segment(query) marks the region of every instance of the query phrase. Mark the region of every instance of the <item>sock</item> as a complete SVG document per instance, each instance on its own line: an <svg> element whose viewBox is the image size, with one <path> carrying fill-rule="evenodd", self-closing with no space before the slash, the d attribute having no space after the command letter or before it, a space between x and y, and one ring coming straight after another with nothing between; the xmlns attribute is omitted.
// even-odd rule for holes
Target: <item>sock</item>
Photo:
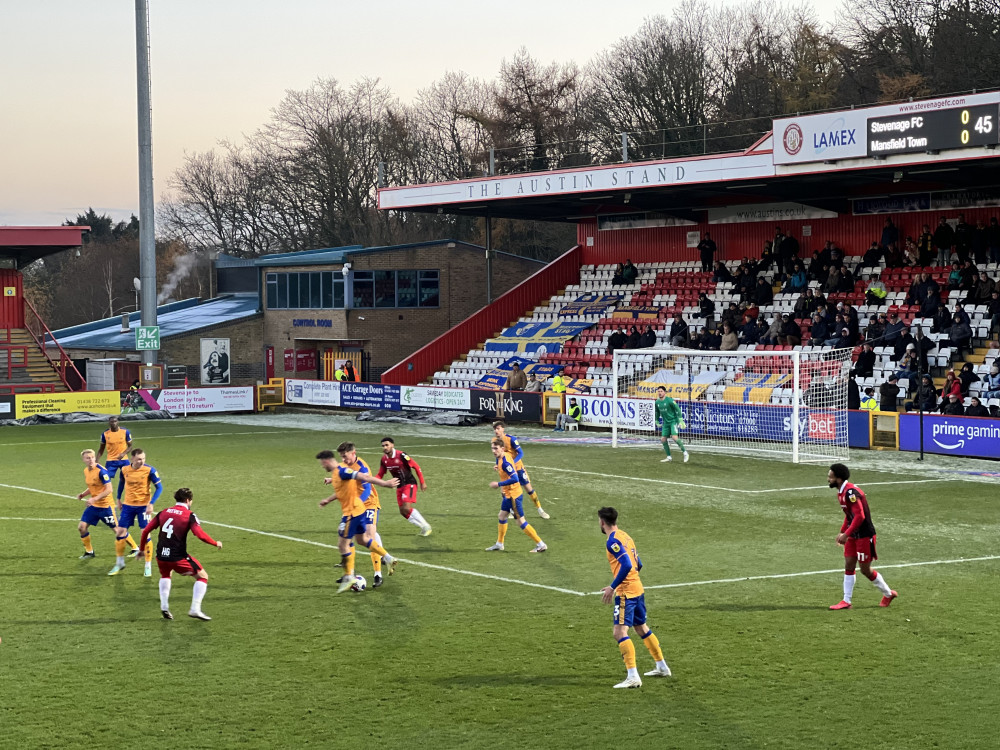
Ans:
<svg viewBox="0 0 1000 750"><path fill-rule="evenodd" d="M843 600L849 603L851 603L854 586L856 577L854 573L849 574L845 573L843 586L844 594Z"/></svg>
<svg viewBox="0 0 1000 750"><path fill-rule="evenodd" d="M131 535L129 533L125 540L127 545L133 550L138 548L137 544Z"/></svg>
<svg viewBox="0 0 1000 750"><path fill-rule="evenodd" d="M381 575L381 563L382 555L372 551L371 557L373 568L375 575Z"/></svg>
<svg viewBox="0 0 1000 750"><path fill-rule="evenodd" d="M207 590L207 580L198 578L194 583L192 601L192 610L195 611L200 612L202 603Z"/></svg>
<svg viewBox="0 0 1000 750"><path fill-rule="evenodd" d="M498 522L498 534L497 543L502 545L507 531L507 521L503 520Z"/></svg>
<svg viewBox="0 0 1000 750"><path fill-rule="evenodd" d="M380 556L389 556L389 554L382 545L378 543L377 539L372 539L370 542L366 543L366 547L374 554L378 554Z"/></svg>
<svg viewBox="0 0 1000 750"><path fill-rule="evenodd" d="M667 457L671 457L671 453L668 441L663 441L662 445Z"/></svg>
<svg viewBox="0 0 1000 750"><path fill-rule="evenodd" d="M655 662L659 665L663 661L663 656L658 639L652 631L648 631L642 638L644 643Z"/></svg>
<svg viewBox="0 0 1000 750"><path fill-rule="evenodd" d="M534 529L529 523L526 522L520 526L522 529L536 544L542 541L540 537Z"/></svg>
<svg viewBox="0 0 1000 750"><path fill-rule="evenodd" d="M116 538L115 548L116 550L116 556L118 557L119 561L123 561L125 552L126 543L125 538Z"/></svg>
<svg viewBox="0 0 1000 750"><path fill-rule="evenodd" d="M874 575L872 582L879 591L885 596L891 596L892 593L890 588L884 580L880 573L873 571Z"/></svg>
<svg viewBox="0 0 1000 750"><path fill-rule="evenodd" d="M153 548L152 545L152 541L148 539L144 553L144 558L146 563L150 563L152 559Z"/></svg>
<svg viewBox="0 0 1000 750"><path fill-rule="evenodd" d="M629 637L626 636L619 640L618 645L626 667L629 671L630 677L636 669L636 655L634 646Z"/></svg>
<svg viewBox="0 0 1000 750"><path fill-rule="evenodd" d="M86 552L91 554L93 551L93 547L89 532L81 536L82 541Z"/></svg>
<svg viewBox="0 0 1000 750"><path fill-rule="evenodd" d="M674 438L678 446L682 451L682 452L686 452L686 449L683 442L678 438Z"/></svg>
<svg viewBox="0 0 1000 750"><path fill-rule="evenodd" d="M161 578L159 581L159 590L161 606L161 610L169 610L169 598L171 587L171 578Z"/></svg>
<svg viewBox="0 0 1000 750"><path fill-rule="evenodd" d="M538 497L537 491L532 490L529 494L529 496L536 508L541 508L540 500Z"/></svg>
<svg viewBox="0 0 1000 750"><path fill-rule="evenodd" d="M355 552L352 544L350 551L346 554L342 554L342 562L345 576L349 577L354 575Z"/></svg>
<svg viewBox="0 0 1000 750"><path fill-rule="evenodd" d="M411 509L401 509L400 511L404 518L408 520L409 520L414 510L415 509L409 508Z"/></svg>
<svg viewBox="0 0 1000 750"><path fill-rule="evenodd" d="M416 508L410 510L410 513L407 519L410 523L422 528L427 525L426 521L420 513Z"/></svg>

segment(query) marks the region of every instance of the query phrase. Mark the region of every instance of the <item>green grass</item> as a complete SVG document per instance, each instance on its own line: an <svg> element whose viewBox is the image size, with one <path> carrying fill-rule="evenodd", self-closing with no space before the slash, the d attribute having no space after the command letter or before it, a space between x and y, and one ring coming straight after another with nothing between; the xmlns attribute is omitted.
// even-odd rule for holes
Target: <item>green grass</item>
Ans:
<svg viewBox="0 0 1000 750"><path fill-rule="evenodd" d="M431 485L418 504L435 529L428 539L397 515L391 491L383 491L382 537L391 553L452 571L404 563L380 590L335 596L334 549L210 525L215 521L335 546L338 511L316 507L325 493L315 451L353 436L363 457L377 463L379 435L360 425L335 433L285 428L289 417L255 425L191 420L130 425L170 492L184 484L196 490L195 510L225 549L188 542L212 577L204 608L214 619L208 624L188 619L191 580L174 578L172 623L160 620L155 578L145 580L135 562L116 579L105 576L113 561L112 534L94 529L97 560L83 562L75 521L0 520L0 747L106 747L132 744L184 747L584 748L591 747L857 748L985 747L1000 733L995 687L1000 680L995 650L999 560L881 569L901 597L888 609L878 608L879 593L861 578L849 613L826 611L841 595L841 573L648 590L649 621L676 676L668 680L647 680L641 690L613 691L625 672L611 633L611 612L598 598L460 574L465 570L584 593L597 591L611 579L594 510L612 503L641 550L646 586L841 568L842 556L834 541L842 517L823 468L693 452L692 463L659 464L659 452L549 443L527 443L528 464L551 521L528 517L551 548L543 555L530 554L530 539L512 527L503 555L482 551L495 540L497 503L486 428L397 437L399 446L417 456ZM1000 554L996 484L944 472L923 483L889 484L919 477L858 468L854 478L869 493L883 565ZM0 482L69 496L83 489L79 450L95 446L100 425L69 425L0 430ZM0 486L0 517L77 519L83 504L63 497ZM854 465L897 467L898 456L867 454ZM636 639L640 669L652 668L649 655ZM358 571L371 578L370 560L359 554ZM702 486L748 490L806 489L751 494Z"/></svg>

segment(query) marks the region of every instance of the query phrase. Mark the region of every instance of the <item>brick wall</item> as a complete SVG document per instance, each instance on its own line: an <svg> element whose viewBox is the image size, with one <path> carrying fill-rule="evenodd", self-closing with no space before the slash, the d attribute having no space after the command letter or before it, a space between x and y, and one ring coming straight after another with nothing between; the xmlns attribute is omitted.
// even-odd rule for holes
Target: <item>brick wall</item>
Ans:
<svg viewBox="0 0 1000 750"><path fill-rule="evenodd" d="M184 336L164 339L158 361L164 364L186 366L189 383L193 386L201 385L201 364L200 339L226 338L230 340L229 354L230 360L230 384L235 385L252 385L264 379L263 338L263 315L258 315L237 322L216 326Z"/></svg>
<svg viewBox="0 0 1000 750"><path fill-rule="evenodd" d="M293 373L284 371L283 354L285 349L338 349L338 340L359 341L371 357L370 365L374 373L393 365L466 318L486 304L485 258L482 252L462 245L450 248L444 243L440 245L350 255L348 259L355 271L382 270L439 270L440 308L394 308L339 310L284 310L266 311L264 327L264 344L275 347L275 375L291 377ZM537 262L513 256L494 255L492 297L498 297L542 267ZM336 270L341 266L298 266L283 268L268 268L263 270L282 272ZM293 320L323 321L319 326L294 326ZM316 373L300 373L300 377L315 377Z"/></svg>

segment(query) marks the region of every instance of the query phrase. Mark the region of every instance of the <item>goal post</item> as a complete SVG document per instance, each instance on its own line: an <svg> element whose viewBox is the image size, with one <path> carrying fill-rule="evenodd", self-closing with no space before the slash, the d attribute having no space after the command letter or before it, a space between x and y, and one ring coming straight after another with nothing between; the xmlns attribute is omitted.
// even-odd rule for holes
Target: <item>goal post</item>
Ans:
<svg viewBox="0 0 1000 750"><path fill-rule="evenodd" d="M683 411L685 424L679 438L696 449L741 454L783 456L796 463L847 459L849 455L847 393L853 350L825 348L771 351L706 351L670 348L615 351L612 362L612 446L623 447L659 444L661 435L653 403L658 388L663 386Z"/></svg>

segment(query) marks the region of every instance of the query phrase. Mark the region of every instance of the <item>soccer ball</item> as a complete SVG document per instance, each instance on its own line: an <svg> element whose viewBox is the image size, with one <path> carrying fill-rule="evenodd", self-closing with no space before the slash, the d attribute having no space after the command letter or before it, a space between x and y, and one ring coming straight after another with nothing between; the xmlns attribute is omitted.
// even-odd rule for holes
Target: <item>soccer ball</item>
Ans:
<svg viewBox="0 0 1000 750"><path fill-rule="evenodd" d="M367 587L366 579L362 576L359 575L355 577L355 581L351 587L351 591L360 592L365 591Z"/></svg>

